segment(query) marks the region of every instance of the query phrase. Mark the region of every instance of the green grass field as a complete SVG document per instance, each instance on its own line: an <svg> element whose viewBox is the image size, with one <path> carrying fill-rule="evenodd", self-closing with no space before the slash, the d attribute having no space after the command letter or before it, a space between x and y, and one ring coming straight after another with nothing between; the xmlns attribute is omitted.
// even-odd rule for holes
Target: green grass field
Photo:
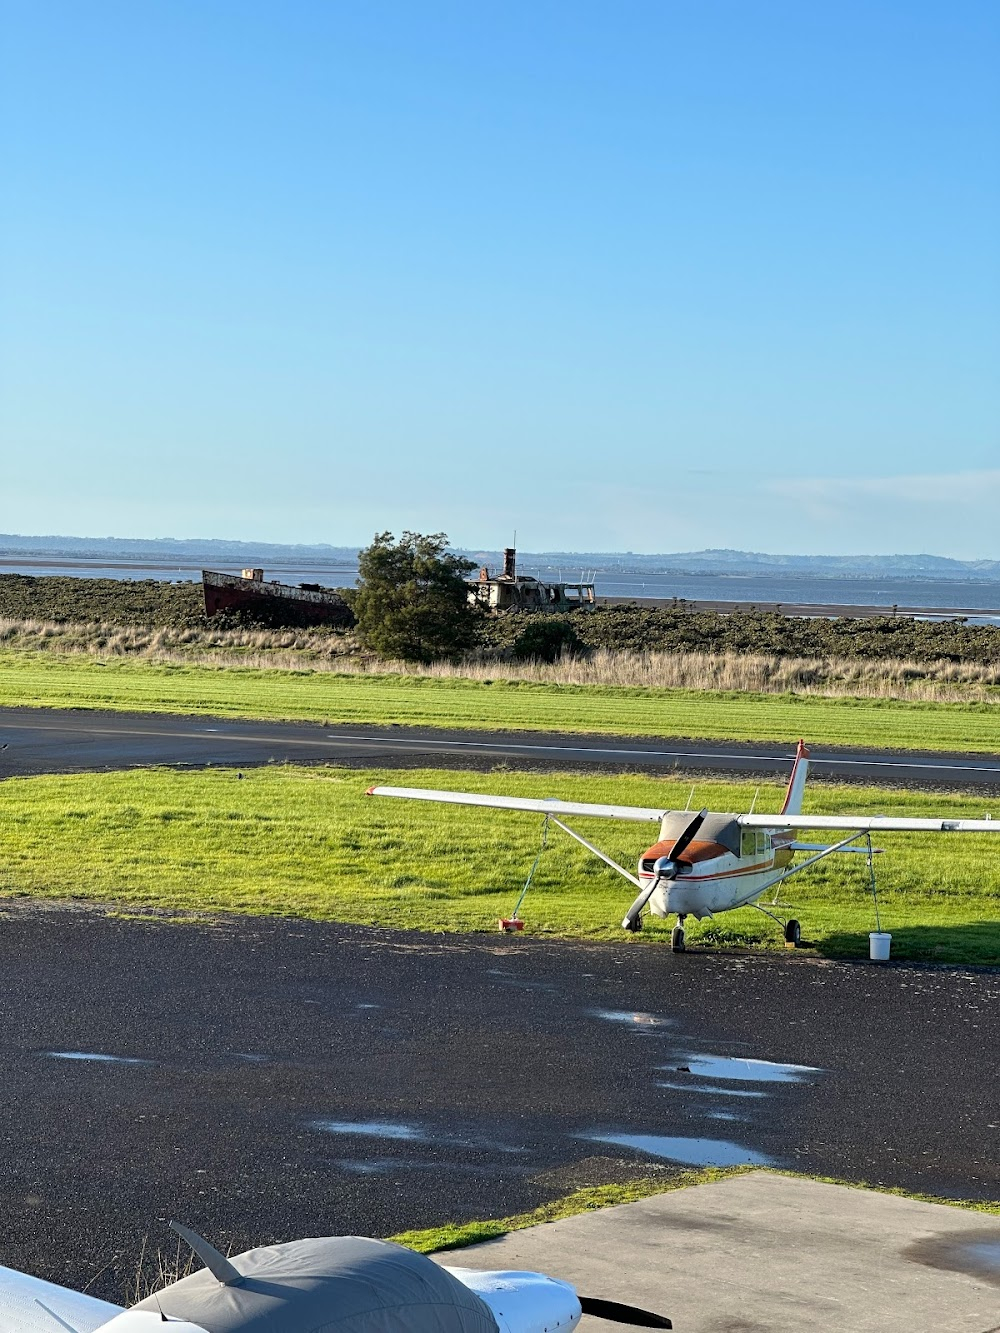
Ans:
<svg viewBox="0 0 1000 1333"><path fill-rule="evenodd" d="M162 907L182 913L223 910L436 930L489 930L510 913L539 847L541 821L537 816L369 798L363 793L376 782L679 807L688 801L688 784L645 776L534 775L275 767L248 771L242 779L229 769L184 774L166 770L11 779L0 786L4 854L0 876L0 893L119 903L123 908ZM1000 964L1000 837L894 834L880 839L888 853L878 859L882 925L893 933L893 957ZM529 931L569 937L628 940L618 925L631 896L630 885L555 830L523 909ZM825 955L863 955L874 922L863 857L835 857L790 882L784 893L802 922L804 938ZM885 813L983 815L988 803L974 796L946 797L824 785L808 793L808 809L820 814L862 810ZM751 908L690 927L689 941L727 946L783 947L776 926ZM579 829L628 867L656 836L656 826L580 819ZM720 810L749 808L756 783L699 782L694 801ZM640 939L665 942L671 922L650 919ZM763 787L756 809L779 808L781 784Z"/></svg>
<svg viewBox="0 0 1000 1333"><path fill-rule="evenodd" d="M759 695L696 691L383 676L340 675L322 672L161 665L110 658L104 666L88 657L0 653L0 701L9 706L100 709L318 721L364 725L391 723L444 727L583 732L790 743L802 736L819 745L990 752L1000 748L1000 704L940 703L786 695Z"/></svg>

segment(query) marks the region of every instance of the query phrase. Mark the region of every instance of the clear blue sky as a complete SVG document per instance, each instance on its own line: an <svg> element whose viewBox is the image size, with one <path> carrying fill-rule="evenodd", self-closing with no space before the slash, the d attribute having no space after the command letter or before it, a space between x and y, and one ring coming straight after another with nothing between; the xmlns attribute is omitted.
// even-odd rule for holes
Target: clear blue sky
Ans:
<svg viewBox="0 0 1000 1333"><path fill-rule="evenodd" d="M0 285L0 531L364 543L376 529L446 530L460 545L502 546L516 529L524 548L668 550L719 546L802 552L920 551L1000 559L1000 7L995 0L350 0L0 0Z"/></svg>

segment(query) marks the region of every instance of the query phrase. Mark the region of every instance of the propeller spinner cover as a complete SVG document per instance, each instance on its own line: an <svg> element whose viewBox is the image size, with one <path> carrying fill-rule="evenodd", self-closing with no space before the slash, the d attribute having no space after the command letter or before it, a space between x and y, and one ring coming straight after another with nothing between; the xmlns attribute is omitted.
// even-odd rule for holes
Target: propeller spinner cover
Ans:
<svg viewBox="0 0 1000 1333"><path fill-rule="evenodd" d="M224 1286L206 1268L171 1284L127 1313L163 1311L167 1318L185 1320L206 1333L324 1333L335 1325L338 1333L398 1333L402 1327L420 1328L421 1333L498 1333L498 1326L488 1305L474 1292L428 1258L393 1243L360 1237L328 1237L303 1240L251 1250L230 1260L241 1280ZM124 1323L120 1333L134 1333Z"/></svg>

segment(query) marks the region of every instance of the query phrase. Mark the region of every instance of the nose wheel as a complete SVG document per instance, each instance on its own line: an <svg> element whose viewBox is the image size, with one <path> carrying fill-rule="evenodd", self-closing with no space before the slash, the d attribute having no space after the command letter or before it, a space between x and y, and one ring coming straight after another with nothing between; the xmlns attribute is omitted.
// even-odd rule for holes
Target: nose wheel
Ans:
<svg viewBox="0 0 1000 1333"><path fill-rule="evenodd" d="M684 916L680 915L671 933L671 948L673 952L684 952L686 947L685 942Z"/></svg>

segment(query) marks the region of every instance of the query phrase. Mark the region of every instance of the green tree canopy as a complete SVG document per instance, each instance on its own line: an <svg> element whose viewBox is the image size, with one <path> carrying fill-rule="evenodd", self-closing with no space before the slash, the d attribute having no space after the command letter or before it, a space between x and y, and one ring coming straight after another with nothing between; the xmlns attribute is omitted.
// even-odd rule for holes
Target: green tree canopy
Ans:
<svg viewBox="0 0 1000 1333"><path fill-rule="evenodd" d="M475 564L447 551L448 539L444 532L427 535L406 531L397 543L392 532L377 533L370 546L358 553L359 583L352 602L363 644L384 658L424 662L457 655L473 646L477 611L469 603L465 576Z"/></svg>

